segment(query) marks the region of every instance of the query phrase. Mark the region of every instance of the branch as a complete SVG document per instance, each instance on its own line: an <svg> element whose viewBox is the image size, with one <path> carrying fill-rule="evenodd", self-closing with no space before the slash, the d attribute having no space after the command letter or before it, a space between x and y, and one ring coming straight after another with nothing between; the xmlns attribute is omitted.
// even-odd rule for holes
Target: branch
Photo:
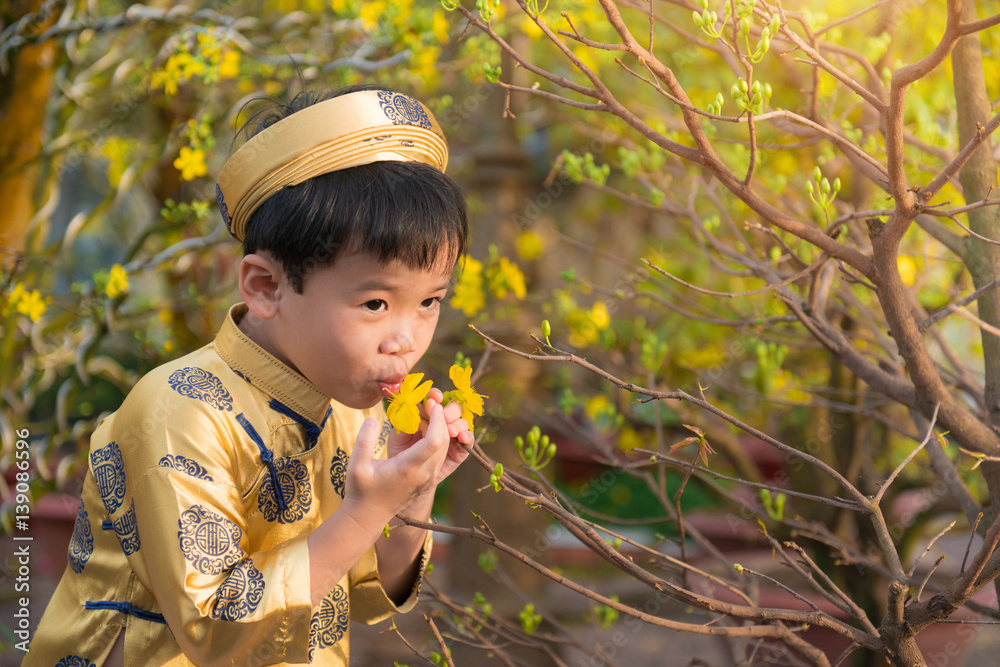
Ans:
<svg viewBox="0 0 1000 667"><path fill-rule="evenodd" d="M972 155L1000 126L1000 113L998 113L984 126L980 125L974 137L967 143L953 160L920 191L920 197L924 202L928 202L946 182L957 176L963 165L970 159Z"/></svg>
<svg viewBox="0 0 1000 667"><path fill-rule="evenodd" d="M961 35L968 35L978 31L984 30L994 26L1000 24L1000 14L997 14L990 17L973 22L964 24L960 26L959 31Z"/></svg>
<svg viewBox="0 0 1000 667"><path fill-rule="evenodd" d="M993 282L983 286L972 293L960 299L947 307L940 310L932 316L922 321L918 325L918 329L922 331L946 317L954 311L948 309L952 307L958 308L978 299L984 294L1000 286L1000 277Z"/></svg>
<svg viewBox="0 0 1000 667"><path fill-rule="evenodd" d="M935 407L927 433L923 440L892 472L872 500L876 505L880 502L885 492L901 471L926 445L933 434L934 427L940 407L940 402Z"/></svg>

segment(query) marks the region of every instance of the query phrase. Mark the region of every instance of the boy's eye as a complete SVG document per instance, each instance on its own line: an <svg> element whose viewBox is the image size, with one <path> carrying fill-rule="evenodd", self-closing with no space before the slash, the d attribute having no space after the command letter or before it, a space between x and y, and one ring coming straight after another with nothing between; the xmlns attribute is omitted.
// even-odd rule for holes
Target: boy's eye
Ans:
<svg viewBox="0 0 1000 667"><path fill-rule="evenodd" d="M363 307L373 312L377 312L383 310L386 306L386 302L382 300L378 299L374 299L364 303Z"/></svg>
<svg viewBox="0 0 1000 667"><path fill-rule="evenodd" d="M424 300L421 304L422 307L429 308L441 302L441 297L432 297Z"/></svg>

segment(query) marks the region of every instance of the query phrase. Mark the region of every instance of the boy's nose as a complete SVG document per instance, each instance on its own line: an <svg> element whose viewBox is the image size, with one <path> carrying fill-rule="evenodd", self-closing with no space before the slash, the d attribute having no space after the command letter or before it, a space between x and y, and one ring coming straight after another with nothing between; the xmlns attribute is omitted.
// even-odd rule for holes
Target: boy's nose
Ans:
<svg viewBox="0 0 1000 667"><path fill-rule="evenodd" d="M393 332L383 340L380 346L380 351L385 354L405 354L415 350L415 341L408 329L404 329Z"/></svg>

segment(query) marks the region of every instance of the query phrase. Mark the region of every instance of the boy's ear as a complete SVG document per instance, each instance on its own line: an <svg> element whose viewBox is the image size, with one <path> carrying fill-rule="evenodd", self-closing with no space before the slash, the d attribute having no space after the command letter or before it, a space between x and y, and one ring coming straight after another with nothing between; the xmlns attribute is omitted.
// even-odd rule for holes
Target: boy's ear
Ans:
<svg viewBox="0 0 1000 667"><path fill-rule="evenodd" d="M263 254L248 254L241 259L239 266L238 286L241 297L248 307L251 313L262 319L271 319L277 312L282 290L288 288L282 267L267 255Z"/></svg>

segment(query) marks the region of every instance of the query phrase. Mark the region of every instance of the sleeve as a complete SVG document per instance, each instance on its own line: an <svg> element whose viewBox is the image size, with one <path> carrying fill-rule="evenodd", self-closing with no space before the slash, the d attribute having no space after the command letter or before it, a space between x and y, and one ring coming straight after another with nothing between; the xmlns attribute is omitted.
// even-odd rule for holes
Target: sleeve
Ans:
<svg viewBox="0 0 1000 667"><path fill-rule="evenodd" d="M308 661L312 612L307 535L293 538L267 550L248 553L247 525L240 496L235 488L216 484L194 484L182 474L163 467L148 471L137 486L134 501L139 525L152 527L142 533L144 545L129 558L136 573L146 572L145 579L184 654L197 665L299 663Z"/></svg>
<svg viewBox="0 0 1000 667"><path fill-rule="evenodd" d="M419 592L430 556L432 545L432 534L429 530L419 556L420 562L418 575L408 598L400 605L395 605L383 589L378 574L377 556L374 547L368 551L349 573L350 589L350 604L351 620L368 624L378 623L396 613L407 613L417 604Z"/></svg>
<svg viewBox="0 0 1000 667"><path fill-rule="evenodd" d="M390 599L382 587L378 572L378 562L374 546L368 550L349 572L350 610L351 620L368 624L377 623L396 613L404 613L409 611L417 604L419 591L431 553L432 543L432 534L429 530L419 556L420 562L418 575L408 598L398 606ZM388 453L385 444L391 426L379 405L379 412L373 415L382 420L383 424L376 451L376 456L384 459Z"/></svg>
<svg viewBox="0 0 1000 667"><path fill-rule="evenodd" d="M255 665L308 662L311 610L307 536L293 537L265 550L249 553L248 523L236 475L239 442L231 412L172 408L163 413L171 418L152 419L141 400L129 410L120 410L112 433L117 440L91 451L91 464L105 508L130 565L140 583L152 593L167 624L185 656L197 665ZM163 396L147 401L151 406Z"/></svg>

